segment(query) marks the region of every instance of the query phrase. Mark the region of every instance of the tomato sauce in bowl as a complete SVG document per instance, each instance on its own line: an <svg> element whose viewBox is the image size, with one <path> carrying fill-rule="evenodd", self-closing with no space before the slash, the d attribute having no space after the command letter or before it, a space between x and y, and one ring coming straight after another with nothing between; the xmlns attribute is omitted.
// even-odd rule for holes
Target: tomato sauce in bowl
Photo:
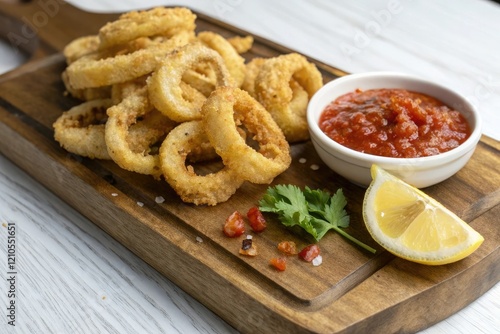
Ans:
<svg viewBox="0 0 500 334"><path fill-rule="evenodd" d="M320 117L319 124L320 129L332 139L342 145L357 151L369 154L388 157L405 158L412 158L436 155L454 149L467 140L471 133L470 127L466 120L460 112L452 109L435 98L424 94L403 89L371 89L363 91L358 90L342 95L333 101L325 108Z"/></svg>

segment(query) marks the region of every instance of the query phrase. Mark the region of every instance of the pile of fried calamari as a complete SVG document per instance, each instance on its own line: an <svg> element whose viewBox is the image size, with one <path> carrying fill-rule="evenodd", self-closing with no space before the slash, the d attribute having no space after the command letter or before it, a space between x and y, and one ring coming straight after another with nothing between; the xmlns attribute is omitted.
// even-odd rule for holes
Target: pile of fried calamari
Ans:
<svg viewBox="0 0 500 334"><path fill-rule="evenodd" d="M64 52L68 65L62 76L68 94L84 102L61 114L54 124L55 138L64 149L75 154L95 159L111 159L123 169L152 176L158 179L164 178L185 202L212 205L227 201L245 181L266 185L288 168L291 162L289 143L309 139L305 114L309 99L322 85L322 76L315 66L300 55L293 53L272 58L255 58L248 62L240 55L252 48L253 40L252 36L225 38L211 31L195 32L196 15L186 8L167 8L159 7L150 10L129 12L102 27L97 35L78 38L67 45ZM193 164L214 159L220 160L218 169L200 174Z"/></svg>

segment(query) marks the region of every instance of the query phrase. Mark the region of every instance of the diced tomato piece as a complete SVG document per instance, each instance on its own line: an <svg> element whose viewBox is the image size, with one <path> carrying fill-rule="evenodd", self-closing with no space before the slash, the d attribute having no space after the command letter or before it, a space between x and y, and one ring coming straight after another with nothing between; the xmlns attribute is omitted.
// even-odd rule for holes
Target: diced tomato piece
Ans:
<svg viewBox="0 0 500 334"><path fill-rule="evenodd" d="M278 244L278 250L283 253L287 255L293 255L297 254L297 250L295 242L291 241L283 241Z"/></svg>
<svg viewBox="0 0 500 334"><path fill-rule="evenodd" d="M286 263L287 259L284 257L275 257L277 258L272 258L270 261L270 265L272 266L279 271L282 271L286 270Z"/></svg>
<svg viewBox="0 0 500 334"><path fill-rule="evenodd" d="M256 207L251 207L247 213L247 216L249 220L250 225L253 231L257 232L261 232L267 227L265 218L264 217L260 210Z"/></svg>
<svg viewBox="0 0 500 334"><path fill-rule="evenodd" d="M223 228L223 232L226 236L231 237L236 237L240 236L245 233L245 223L243 217L240 212L236 211L235 210L226 220Z"/></svg>
<svg viewBox="0 0 500 334"><path fill-rule="evenodd" d="M320 254L320 249L318 245L316 244L312 244L307 246L299 252L298 256L305 261L310 262Z"/></svg>

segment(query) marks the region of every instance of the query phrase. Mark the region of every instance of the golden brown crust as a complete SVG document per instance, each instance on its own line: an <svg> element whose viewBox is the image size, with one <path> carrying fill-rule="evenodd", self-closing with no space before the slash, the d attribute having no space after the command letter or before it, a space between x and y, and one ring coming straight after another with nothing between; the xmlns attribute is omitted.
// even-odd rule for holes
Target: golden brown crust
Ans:
<svg viewBox="0 0 500 334"><path fill-rule="evenodd" d="M163 174L166 180L179 195L183 201L199 205L206 204L212 206L227 200L234 194L244 181L236 172L226 166L215 172L204 175L198 175L191 165L186 166L186 159L190 153L196 150L201 146L209 144L203 125L201 121L192 121L182 123L170 132L160 148L160 157Z"/></svg>
<svg viewBox="0 0 500 334"><path fill-rule="evenodd" d="M234 170L246 180L255 183L270 183L278 175L287 169L291 162L289 146L282 132L270 115L261 105L246 92L238 88L226 87L219 87L212 93L203 106L204 123L208 138L214 147L217 153L223 160L224 164ZM253 140L258 143L258 148L253 148L246 143L245 138L242 138L238 130L240 123L253 136Z"/></svg>
<svg viewBox="0 0 500 334"><path fill-rule="evenodd" d="M146 86L126 98L117 105L111 107L107 110L108 118L105 129L105 139L109 155L121 168L142 174L152 175L156 178L161 177L161 171L159 157L155 151L151 154L149 147L162 139L175 125L175 123L159 113L155 112L154 106L150 102L147 95ZM137 123L138 118L142 118L146 119L153 114L156 117L155 122L150 122L149 126L145 125L143 135L136 135L135 137L143 140L143 142L134 141L129 141L129 134L133 125ZM136 149L138 144L141 149ZM140 128L135 131L142 131Z"/></svg>
<svg viewBox="0 0 500 334"><path fill-rule="evenodd" d="M193 120L202 118L200 111L202 105L206 99L204 95L187 84L183 85L183 75L189 69L200 63L208 63L215 72L216 80L216 86L225 86L230 85L230 76L224 64L222 57L216 52L206 47L199 43L191 43L174 51L168 55L153 74L147 80L149 96L155 107L171 119L180 122Z"/></svg>
<svg viewBox="0 0 500 334"><path fill-rule="evenodd" d="M269 111L284 133L289 142L296 142L305 140L309 138L308 128L306 118L307 103L303 108L291 108L291 103L294 97L294 92L290 84L292 79L306 91L309 99L323 84L323 82L321 74L314 64L308 62L304 56L294 53L267 59L262 66L255 80L255 93L258 101ZM296 96L299 92L298 87L296 86Z"/></svg>
<svg viewBox="0 0 500 334"><path fill-rule="evenodd" d="M192 32L183 31L177 34L167 40L159 42L154 40L141 48L131 47L131 49L126 49L114 54L109 55L109 51L103 51L89 54L82 57L70 64L67 69L69 81L72 87L76 89L106 86L118 83L129 81L153 72L165 56L176 48L189 43L194 36Z"/></svg>
<svg viewBox="0 0 500 334"><path fill-rule="evenodd" d="M86 157L100 159L110 159L107 149L104 137L105 132L106 114L107 108L112 105L111 99L97 99L80 104L63 113L56 121L53 125L55 140L59 142L62 147L68 151L75 154Z"/></svg>
<svg viewBox="0 0 500 334"><path fill-rule="evenodd" d="M132 11L121 15L118 20L108 23L99 30L99 41L100 39L99 49L106 49L111 47L129 42L141 37L164 36L170 37L181 31L194 31L196 15L186 8L171 8L157 7L150 10L140 11Z"/></svg>
<svg viewBox="0 0 500 334"><path fill-rule="evenodd" d="M201 32L197 35L197 39L202 42L206 46L214 50L220 54L231 76L232 80L232 86L240 87L245 77L245 73L246 69L245 64L245 59L241 57L231 44L225 38L220 35L209 31L205 31Z"/></svg>

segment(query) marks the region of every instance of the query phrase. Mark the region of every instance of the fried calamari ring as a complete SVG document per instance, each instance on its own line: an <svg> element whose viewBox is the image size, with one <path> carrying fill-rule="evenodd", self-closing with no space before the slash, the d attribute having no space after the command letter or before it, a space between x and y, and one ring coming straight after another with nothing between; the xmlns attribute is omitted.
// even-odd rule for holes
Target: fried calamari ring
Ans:
<svg viewBox="0 0 500 334"><path fill-rule="evenodd" d="M215 88L217 80L215 71L214 71L209 63L198 63L191 68L187 70L183 75L182 80L200 92L207 97L208 97Z"/></svg>
<svg viewBox="0 0 500 334"><path fill-rule="evenodd" d="M239 54L245 53L249 51L252 48L254 40L253 36L249 35L244 37L239 36L235 36L227 39L228 41L235 49Z"/></svg>
<svg viewBox="0 0 500 334"><path fill-rule="evenodd" d="M289 84L292 91L292 99L289 104L289 108L292 114L300 114L304 112L307 108L309 101L309 97L308 93L296 80L292 78Z"/></svg>
<svg viewBox="0 0 500 334"><path fill-rule="evenodd" d="M134 94L138 90L146 86L147 74L146 76L142 76L133 80L125 82L112 85L111 90L111 98L114 104L119 104L122 100L128 96Z"/></svg>
<svg viewBox="0 0 500 334"><path fill-rule="evenodd" d="M68 44L67 44L63 50L63 54L65 57L68 65L80 58L93 52L97 51L99 44L99 37L94 35L89 36L85 36L77 38L73 40Z"/></svg>
<svg viewBox="0 0 500 334"><path fill-rule="evenodd" d="M245 181L232 170L226 166L215 172L204 175L197 175L192 165L186 165L186 159L195 149L210 142L207 138L201 121L191 121L182 123L172 130L167 136L160 148L160 155L163 174L166 180L181 198L185 202L193 203L197 205L207 204L212 206L229 199L236 191L240 186Z"/></svg>
<svg viewBox="0 0 500 334"><path fill-rule="evenodd" d="M111 93L111 87L109 86L97 87L91 88L75 89L70 85L66 70L65 72L64 70L61 76L64 85L66 89L65 95L69 94L70 95L75 98L84 101L88 101L98 99L106 99L110 97Z"/></svg>
<svg viewBox="0 0 500 334"><path fill-rule="evenodd" d="M226 87L219 87L209 97L202 108L203 120L208 138L225 165L234 170L245 180L255 183L269 183L278 175L287 169L292 161L289 150L289 145L280 129L267 111L253 98L246 92L238 88ZM243 125L247 131L253 135L253 139L259 146L255 149L248 145L238 132L238 126Z"/></svg>
<svg viewBox="0 0 500 334"><path fill-rule="evenodd" d="M84 56L69 65L67 70L69 81L72 87L76 89L92 87L108 86L117 83L129 81L152 72L166 55L176 48L189 43L195 35L191 32L183 31L165 41L159 42L152 42L148 44L143 48L139 48L129 53L125 52L116 55L112 54L110 56L109 51L98 52Z"/></svg>
<svg viewBox="0 0 500 334"><path fill-rule="evenodd" d="M259 73L262 66L267 59L258 57L254 58L246 64L246 69L245 78L242 84L241 88L249 93L252 97L256 98L255 91L255 80Z"/></svg>
<svg viewBox="0 0 500 334"><path fill-rule="evenodd" d="M306 117L306 109L294 110L289 106L293 98L293 91L289 84L292 78L301 86L305 89L310 99L315 92L323 85L322 75L314 64L308 62L304 56L294 53L268 59L262 66L255 80L255 92L257 99L271 114L282 130L289 142L295 142L305 140L309 138Z"/></svg>
<svg viewBox="0 0 500 334"><path fill-rule="evenodd" d="M130 125L127 137L127 142L131 151L135 153L143 154L156 155L163 140L168 132L177 124L165 117L165 116L155 109L148 113L138 119L136 123Z"/></svg>
<svg viewBox="0 0 500 334"><path fill-rule="evenodd" d="M255 80L259 73L262 66L266 61L266 58L255 58L246 64L247 69L245 79L243 83L241 88L249 93L252 97L256 98L255 89ZM292 90L293 96L290 105L293 112L300 112L298 110L306 108L309 100L308 94L303 88L293 77L290 81L290 86Z"/></svg>
<svg viewBox="0 0 500 334"><path fill-rule="evenodd" d="M101 159L110 159L105 142L105 123L107 119L106 110L113 104L110 99L99 99L86 102L76 106L65 112L59 117L53 125L55 140L59 142L62 147L69 152L85 157Z"/></svg>
<svg viewBox="0 0 500 334"><path fill-rule="evenodd" d="M154 106L150 103L147 94L147 90L145 86L144 88L138 90L133 94L127 97L119 104L111 107L107 110L108 118L105 129L105 139L109 155L121 168L142 174L153 175L156 179L161 176L160 160L157 152L149 152L149 146L154 144L163 139L166 135L176 124L158 112L155 112ZM130 134L133 127L138 121L139 118L145 118L154 117L154 121L149 122L151 126L135 126L135 136ZM142 139L142 143L132 142L136 139Z"/></svg>
<svg viewBox="0 0 500 334"><path fill-rule="evenodd" d="M150 99L154 106L172 120L182 122L201 118L200 110L202 106L197 97L184 98L182 93L186 96L182 88L182 79L186 70L201 62L205 62L209 63L215 72L217 80L216 86L226 86L230 84L230 76L220 55L216 52L206 47L199 43L191 43L180 48L169 54L157 69L147 80Z"/></svg>
<svg viewBox="0 0 500 334"><path fill-rule="evenodd" d="M131 41L141 37L162 36L171 36L181 31L194 31L196 15L186 8L170 8L158 7L150 10L142 11L132 11L121 15L118 20L108 23L99 30L100 49L104 49Z"/></svg>
<svg viewBox="0 0 500 334"><path fill-rule="evenodd" d="M233 86L240 87L245 77L245 73L246 69L245 64L245 59L239 55L239 54L231 44L222 36L213 32L205 31L201 32L197 35L197 39L203 43L206 46L214 50L221 55L230 74L233 80Z"/></svg>

